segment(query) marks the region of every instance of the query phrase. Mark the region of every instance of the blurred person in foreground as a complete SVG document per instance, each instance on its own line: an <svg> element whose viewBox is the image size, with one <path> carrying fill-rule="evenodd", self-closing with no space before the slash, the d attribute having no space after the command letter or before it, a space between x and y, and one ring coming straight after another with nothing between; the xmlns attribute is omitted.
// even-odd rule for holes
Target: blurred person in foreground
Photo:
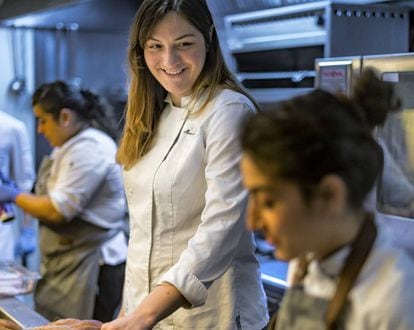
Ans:
<svg viewBox="0 0 414 330"><path fill-rule="evenodd" d="M376 224L374 215L364 210L363 203L383 168L383 151L372 135L373 128L383 124L389 112L397 109L399 103L390 84L378 80L373 71L369 70L362 74L350 99L319 90L282 103L270 111L255 115L245 121L241 137L243 155L241 166L245 185L250 193L248 212L248 226L253 230L262 230L268 242L276 246L275 258L291 261L293 271L292 284L285 294L276 317L272 318L270 329L309 330L324 329L405 330L414 329L414 292L411 287L414 280L414 263L405 251L397 247L387 232Z"/></svg>

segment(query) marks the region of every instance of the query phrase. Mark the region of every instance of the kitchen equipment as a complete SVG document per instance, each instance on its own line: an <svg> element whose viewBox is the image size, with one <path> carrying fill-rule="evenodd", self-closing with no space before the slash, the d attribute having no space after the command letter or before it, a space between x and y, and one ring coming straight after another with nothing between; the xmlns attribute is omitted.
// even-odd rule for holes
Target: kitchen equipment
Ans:
<svg viewBox="0 0 414 330"><path fill-rule="evenodd" d="M15 95L19 95L23 93L25 89L26 82L24 77L25 73L25 46L24 31L19 31L16 27L12 27L11 30L12 58L13 56L13 72L14 76L9 86L10 92Z"/></svg>
<svg viewBox="0 0 414 330"><path fill-rule="evenodd" d="M314 86L316 75L314 68L314 59L342 56L351 56L405 52L409 51L409 9L402 6L371 5L360 5L348 3L338 3L331 1L317 1L225 16L225 42L231 54L232 65L239 79L261 105L265 105L303 93L309 92Z"/></svg>
<svg viewBox="0 0 414 330"><path fill-rule="evenodd" d="M32 329L42 329L37 327L49 323L49 320L48 320L39 314L34 311L25 304L16 298L12 297L0 297L0 319L4 319L13 322L19 326L23 329L27 330Z"/></svg>
<svg viewBox="0 0 414 330"><path fill-rule="evenodd" d="M315 70L316 74L315 81L315 87L323 89L335 93L340 92L350 96L355 79L360 74L362 65L362 56L354 56L352 57L324 58L315 60Z"/></svg>
<svg viewBox="0 0 414 330"><path fill-rule="evenodd" d="M29 293L33 290L36 283L40 278L39 274L31 271L24 267L14 262L10 261L0 261L0 297L8 296L12 296Z"/></svg>
<svg viewBox="0 0 414 330"><path fill-rule="evenodd" d="M76 76L77 72L76 68L77 56L76 54L78 38L78 33L79 25L76 23L65 24L60 22L61 23L56 24L55 30L54 43L55 54L54 63L55 79L62 80L72 85L79 87L81 86L81 78Z"/></svg>
<svg viewBox="0 0 414 330"><path fill-rule="evenodd" d="M349 58L333 58L317 59L315 65L317 76L315 87L336 91L341 91L349 95L355 79L363 69L368 67L373 68L378 72L382 80L394 84L397 93L402 102L402 111L389 115L383 127L379 128L375 133L376 139L384 149L384 170L377 183L373 205L379 222L393 232L396 242L414 255L414 243L412 239L414 235L414 93L414 53L364 56Z"/></svg>
<svg viewBox="0 0 414 330"><path fill-rule="evenodd" d="M67 28L67 40L66 38L67 46L68 57L67 66L67 82L79 88L81 87L82 82L81 78L77 76L77 70L76 66L77 62L77 53L76 53L78 42L78 36L79 24L75 23L70 23Z"/></svg>

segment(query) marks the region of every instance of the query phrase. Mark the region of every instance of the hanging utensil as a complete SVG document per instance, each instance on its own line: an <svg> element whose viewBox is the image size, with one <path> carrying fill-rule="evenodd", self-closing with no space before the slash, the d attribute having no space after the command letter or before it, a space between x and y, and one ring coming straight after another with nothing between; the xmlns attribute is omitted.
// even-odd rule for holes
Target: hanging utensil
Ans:
<svg viewBox="0 0 414 330"><path fill-rule="evenodd" d="M11 32L12 52L13 68L13 72L14 76L9 86L10 92L15 95L19 95L23 93L25 89L24 68L24 63L25 59L24 58L25 54L24 53L23 44L25 43L24 36L21 32L19 37L18 29L13 25Z"/></svg>
<svg viewBox="0 0 414 330"><path fill-rule="evenodd" d="M67 47L68 59L67 64L68 82L73 85L77 87L81 87L81 82L82 84L81 78L76 76L77 71L76 70L76 66L77 60L76 55L78 40L78 34L79 24L75 23L71 23L67 28Z"/></svg>
<svg viewBox="0 0 414 330"><path fill-rule="evenodd" d="M62 48L63 46L64 28L64 24L62 23L58 23L57 25L56 23L55 34L55 79L57 80L61 80L65 78L63 73L62 75L62 64L63 60L62 58L63 52Z"/></svg>

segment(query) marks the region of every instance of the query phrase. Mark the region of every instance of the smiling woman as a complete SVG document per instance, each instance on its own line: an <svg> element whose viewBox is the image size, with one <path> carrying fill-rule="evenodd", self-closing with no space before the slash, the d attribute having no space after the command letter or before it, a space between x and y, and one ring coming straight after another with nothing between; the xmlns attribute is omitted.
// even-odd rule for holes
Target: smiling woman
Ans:
<svg viewBox="0 0 414 330"><path fill-rule="evenodd" d="M206 45L202 33L179 14L175 12L170 12L165 17L156 27L146 43L144 47L144 58L149 70L165 90L169 92L174 105L180 106L182 97L190 95L196 80L202 71L206 57Z"/></svg>
<svg viewBox="0 0 414 330"><path fill-rule="evenodd" d="M193 329L263 329L267 323L266 301L261 283L258 263L255 257L253 237L244 227L244 215L247 195L242 186L238 163L241 155L238 140L239 125L246 115L256 111L255 103L238 84L225 65L211 16L205 0L145 0L141 6L131 29L129 52L129 62L131 78L125 126L118 153L118 159L124 168L123 174L131 221L131 237L129 242L123 310L116 321L103 325L102 329L149 329L155 327L162 329L178 328Z"/></svg>

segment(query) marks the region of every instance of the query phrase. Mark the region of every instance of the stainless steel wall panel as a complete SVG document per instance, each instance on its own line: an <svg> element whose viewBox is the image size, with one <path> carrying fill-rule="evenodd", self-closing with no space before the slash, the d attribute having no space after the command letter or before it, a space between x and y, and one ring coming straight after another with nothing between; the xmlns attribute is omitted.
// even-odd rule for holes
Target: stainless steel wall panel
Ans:
<svg viewBox="0 0 414 330"><path fill-rule="evenodd" d="M329 24L328 29L329 37L329 41L326 46L325 56L341 56L368 55L392 53L408 52L409 48L409 11L406 7L392 6L381 6L377 5L361 6L338 4L333 4L329 9Z"/></svg>

